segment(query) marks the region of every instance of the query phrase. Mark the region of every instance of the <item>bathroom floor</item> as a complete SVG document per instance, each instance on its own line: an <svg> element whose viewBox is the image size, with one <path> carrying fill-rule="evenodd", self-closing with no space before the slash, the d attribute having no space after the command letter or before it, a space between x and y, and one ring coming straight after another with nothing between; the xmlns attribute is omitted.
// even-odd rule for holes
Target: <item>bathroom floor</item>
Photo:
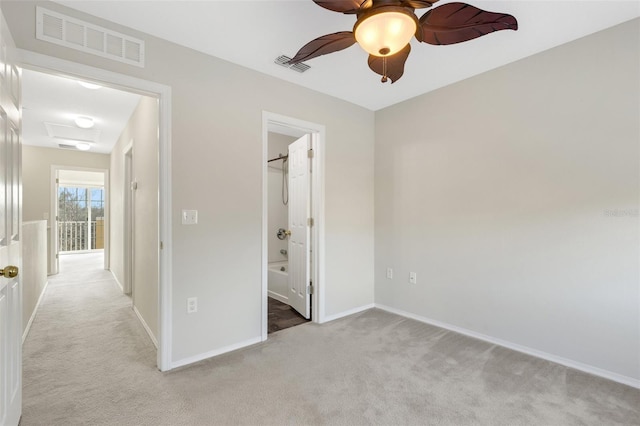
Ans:
<svg viewBox="0 0 640 426"><path fill-rule="evenodd" d="M268 299L268 333L272 333L284 329L296 326L310 321L304 318L296 311L288 305L270 297Z"/></svg>

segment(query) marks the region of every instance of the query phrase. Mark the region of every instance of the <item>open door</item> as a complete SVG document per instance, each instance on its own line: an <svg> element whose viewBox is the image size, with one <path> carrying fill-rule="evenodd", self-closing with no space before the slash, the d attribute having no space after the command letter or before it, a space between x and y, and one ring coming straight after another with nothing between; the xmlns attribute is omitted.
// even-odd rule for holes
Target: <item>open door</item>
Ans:
<svg viewBox="0 0 640 426"><path fill-rule="evenodd" d="M289 180L289 201L288 206L289 228L290 233L288 246L289 260L288 287L288 303L305 318L310 320L310 230L309 223L311 203L311 187L310 158L309 154L311 135L305 135L288 146Z"/></svg>
<svg viewBox="0 0 640 426"><path fill-rule="evenodd" d="M0 425L13 426L18 424L21 416L22 388L21 344L22 332L22 289L19 271L22 265L20 236L21 224L21 110L20 103L21 81L21 71L12 61L13 42L4 19L0 12L0 240L0 336Z"/></svg>

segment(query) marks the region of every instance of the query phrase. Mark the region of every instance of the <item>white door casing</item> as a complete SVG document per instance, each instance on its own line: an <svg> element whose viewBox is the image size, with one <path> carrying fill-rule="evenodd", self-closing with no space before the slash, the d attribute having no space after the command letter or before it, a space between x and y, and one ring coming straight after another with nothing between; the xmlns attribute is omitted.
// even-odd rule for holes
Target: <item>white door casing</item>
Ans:
<svg viewBox="0 0 640 426"><path fill-rule="evenodd" d="M22 223L21 216L22 189L21 176L21 107L20 103L21 85L21 71L13 60L13 52L15 48L3 16L0 15L0 270L10 265L22 268L20 233ZM22 340L22 295L21 276L14 277L0 276L0 426L13 426L18 424L21 414L22 390L21 344Z"/></svg>
<svg viewBox="0 0 640 426"><path fill-rule="evenodd" d="M288 146L289 201L288 206L289 228L290 233L288 245L289 261L288 284L288 296L289 304L305 318L310 319L310 292L308 287L310 283L310 229L308 221L310 217L311 204L310 200L311 190L310 160L308 154L310 148L311 138L308 133Z"/></svg>

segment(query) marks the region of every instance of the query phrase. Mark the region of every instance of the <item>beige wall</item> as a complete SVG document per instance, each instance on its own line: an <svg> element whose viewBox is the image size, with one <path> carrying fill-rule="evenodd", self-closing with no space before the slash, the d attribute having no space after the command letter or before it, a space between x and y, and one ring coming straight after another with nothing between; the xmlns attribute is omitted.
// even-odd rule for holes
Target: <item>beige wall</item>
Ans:
<svg viewBox="0 0 640 426"><path fill-rule="evenodd" d="M374 114L370 111L336 99L84 14L73 11L54 3L41 3L52 9L130 34L146 41L146 68L138 68L40 41L35 39L35 1L2 1L2 7L17 45L21 48L165 84L172 88L172 187L173 287L172 362L183 362L261 338L262 112L267 111L326 126L325 214L326 234L325 314L330 316L373 303L373 170ZM179 213L183 209L199 209L199 225L182 227ZM187 297L198 297L198 313L186 314Z"/></svg>
<svg viewBox="0 0 640 426"><path fill-rule="evenodd" d="M65 166L73 168L89 168L109 170L109 155L83 152L79 151L45 148L23 145L22 159L23 163L23 221L41 220L51 215L51 166ZM48 265L47 270L51 272L50 254L53 249L50 234L49 236L47 261Z"/></svg>
<svg viewBox="0 0 640 426"><path fill-rule="evenodd" d="M640 115L640 19L624 24L388 108L376 113L376 287L376 303L445 323L611 372L629 378L640 379L639 228L638 220ZM387 266L396 269L393 281L384 278ZM407 284L410 271L417 272L417 285Z"/></svg>
<svg viewBox="0 0 640 426"><path fill-rule="evenodd" d="M135 193L134 245L135 257L133 277L134 281L132 297L135 307L153 335L157 340L158 296L158 115L158 100L148 97L142 97L122 133L111 154L111 168L110 181L111 193L110 262L111 270L120 283L124 284L124 176L124 159L125 149L133 141L134 174L133 179L139 184Z"/></svg>

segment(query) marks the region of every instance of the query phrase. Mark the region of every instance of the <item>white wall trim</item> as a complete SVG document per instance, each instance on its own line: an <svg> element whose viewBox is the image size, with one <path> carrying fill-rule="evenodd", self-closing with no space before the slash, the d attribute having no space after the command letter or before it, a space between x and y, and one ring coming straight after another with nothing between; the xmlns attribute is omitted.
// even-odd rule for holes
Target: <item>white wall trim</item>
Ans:
<svg viewBox="0 0 640 426"><path fill-rule="evenodd" d="M123 294L124 294L124 288L122 284L119 280L115 274L112 270L109 270L109 271L113 277L114 280L117 285Z"/></svg>
<svg viewBox="0 0 640 426"><path fill-rule="evenodd" d="M315 293L312 299L312 321L318 323L326 322L325 315L325 198L325 151L326 129L324 125L310 122L274 113L263 111L262 116L262 221L262 274L261 278L262 288L262 319L261 336L263 341L267 339L268 333L268 306L267 302L268 288L268 167L268 133L270 124L300 130L312 135L312 144L314 151L312 181L312 216L316 222L311 230L313 255L312 264L315 265L312 271L312 278L315 288Z"/></svg>
<svg viewBox="0 0 640 426"><path fill-rule="evenodd" d="M43 288L36 304L23 333L22 340L23 345L30 331L32 325L45 294L49 281L47 281L43 287Z"/></svg>
<svg viewBox="0 0 640 426"><path fill-rule="evenodd" d="M336 314L324 317L324 323L336 320L344 317L362 312L376 307L375 304L370 304L355 308Z"/></svg>
<svg viewBox="0 0 640 426"><path fill-rule="evenodd" d="M132 306L135 314L145 330L153 344L158 350L158 342L148 325L138 310L135 306Z"/></svg>
<svg viewBox="0 0 640 426"><path fill-rule="evenodd" d="M405 311L380 304L375 304L376 308L401 316L448 330L516 351L552 362L587 373L630 386L636 388L640 388L640 380L629 377L593 366L531 348L497 338L489 336L467 329L446 323L417 315Z"/></svg>
<svg viewBox="0 0 640 426"><path fill-rule="evenodd" d="M288 304L288 298L282 295L270 290L268 290L268 297L270 297L283 303Z"/></svg>
<svg viewBox="0 0 640 426"><path fill-rule="evenodd" d="M260 337L256 337L251 339L235 344L197 355L186 358L176 361L171 364L171 369L177 368L191 364L210 358L230 352L250 346L256 344L260 343L263 339Z"/></svg>
<svg viewBox="0 0 640 426"><path fill-rule="evenodd" d="M171 369L172 351L172 262L171 209L172 204L171 193L171 95L171 87L166 85L86 65L25 50L17 49L18 56L23 67L34 70L67 77L77 78L103 85L157 98L159 103L159 240L162 246L159 255L158 330L157 366L162 372Z"/></svg>

